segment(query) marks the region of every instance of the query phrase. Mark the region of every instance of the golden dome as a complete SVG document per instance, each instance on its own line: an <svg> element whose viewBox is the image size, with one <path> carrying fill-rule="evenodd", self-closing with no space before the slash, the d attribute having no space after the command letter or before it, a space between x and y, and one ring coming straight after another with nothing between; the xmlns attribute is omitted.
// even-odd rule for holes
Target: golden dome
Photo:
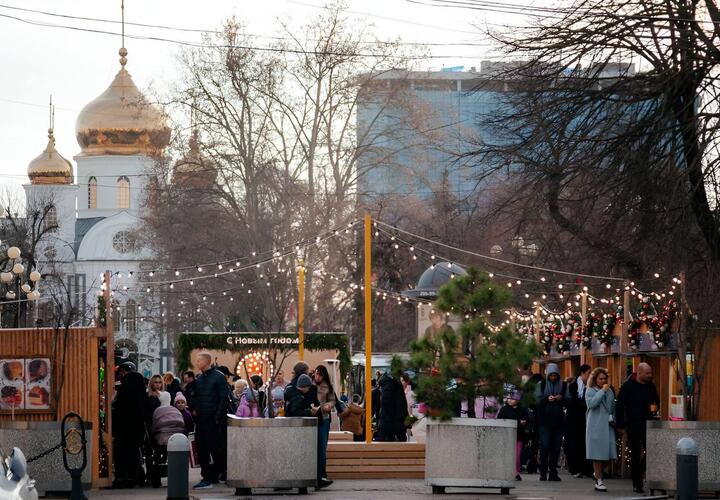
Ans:
<svg viewBox="0 0 720 500"><path fill-rule="evenodd" d="M197 130L193 130L189 143L189 150L182 158L175 163L173 170L173 182L177 185L199 188L210 188L215 184L217 177L217 169L215 163L203 156L200 150Z"/></svg>
<svg viewBox="0 0 720 500"><path fill-rule="evenodd" d="M28 176L33 184L73 184L73 171L72 164L58 153L55 147L55 141L52 128L48 130L48 143L45 149L41 154L31 161L28 167Z"/></svg>
<svg viewBox="0 0 720 500"><path fill-rule="evenodd" d="M82 149L82 155L117 155L152 154L160 151L168 144L170 132L163 112L149 103L139 90L125 68L127 52L123 47L120 51L121 69L115 77L109 88L98 97L85 106L78 116L75 129L78 142Z"/></svg>

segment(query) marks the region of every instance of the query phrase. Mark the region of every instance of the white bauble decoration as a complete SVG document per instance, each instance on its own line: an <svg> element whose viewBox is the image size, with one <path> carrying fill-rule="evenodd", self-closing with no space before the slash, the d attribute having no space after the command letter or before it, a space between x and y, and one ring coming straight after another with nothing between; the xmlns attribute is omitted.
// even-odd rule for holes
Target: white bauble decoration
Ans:
<svg viewBox="0 0 720 500"><path fill-rule="evenodd" d="M22 285L21 288L23 291L23 292L27 293L31 292L32 289L30 285L26 283Z"/></svg>
<svg viewBox="0 0 720 500"><path fill-rule="evenodd" d="M6 298L10 300L16 299L15 298L16 296L14 292L10 291L9 290L6 294Z"/></svg>
<svg viewBox="0 0 720 500"><path fill-rule="evenodd" d="M0 274L0 280L4 283L8 283L12 281L13 279L13 274L10 272L3 272L1 273Z"/></svg>
<svg viewBox="0 0 720 500"><path fill-rule="evenodd" d="M29 276L30 280L34 282L36 282L40 280L41 278L41 273L37 271L32 271Z"/></svg>
<svg viewBox="0 0 720 500"><path fill-rule="evenodd" d="M20 263L17 263L13 265L12 272L17 275L21 275L24 271L25 270L24 266Z"/></svg>
<svg viewBox="0 0 720 500"><path fill-rule="evenodd" d="M7 254L10 259L16 259L20 257L21 253L20 249L17 247L13 246L8 249Z"/></svg>

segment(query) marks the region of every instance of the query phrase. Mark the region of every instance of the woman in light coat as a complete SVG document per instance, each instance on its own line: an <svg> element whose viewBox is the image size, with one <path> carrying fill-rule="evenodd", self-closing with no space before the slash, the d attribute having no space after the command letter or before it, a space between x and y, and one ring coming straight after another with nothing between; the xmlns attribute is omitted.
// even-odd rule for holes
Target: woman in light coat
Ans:
<svg viewBox="0 0 720 500"><path fill-rule="evenodd" d="M595 477L595 491L608 491L602 480L603 469L606 461L617 459L616 442L614 426L615 394L609 384L608 372L603 368L597 368L590 374L585 392L585 397L587 408L586 421L586 458L593 461Z"/></svg>

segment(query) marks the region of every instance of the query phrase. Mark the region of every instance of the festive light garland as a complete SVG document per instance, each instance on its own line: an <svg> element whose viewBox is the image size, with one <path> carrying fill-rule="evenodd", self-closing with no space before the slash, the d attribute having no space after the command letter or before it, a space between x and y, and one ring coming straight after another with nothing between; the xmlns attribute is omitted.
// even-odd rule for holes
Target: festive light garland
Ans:
<svg viewBox="0 0 720 500"><path fill-rule="evenodd" d="M601 349L604 349L603 345L608 348L612 347L615 340L614 333L615 326L618 322L622 323L623 319L623 306L618 306L614 313L604 314L603 317L602 331L598 332L597 338L601 345Z"/></svg>

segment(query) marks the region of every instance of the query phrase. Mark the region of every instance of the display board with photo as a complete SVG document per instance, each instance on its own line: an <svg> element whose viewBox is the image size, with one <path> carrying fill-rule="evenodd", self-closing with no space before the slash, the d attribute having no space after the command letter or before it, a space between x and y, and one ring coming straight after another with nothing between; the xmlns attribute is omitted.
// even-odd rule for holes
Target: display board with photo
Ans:
<svg viewBox="0 0 720 500"><path fill-rule="evenodd" d="M0 359L0 410L49 410L51 403L51 362L49 358L39 358L12 358Z"/></svg>
<svg viewBox="0 0 720 500"><path fill-rule="evenodd" d="M434 338L441 332L446 329L457 331L462 323L462 319L456 315L448 315L436 309L432 305L420 304L417 310L418 338L422 339L427 336Z"/></svg>

